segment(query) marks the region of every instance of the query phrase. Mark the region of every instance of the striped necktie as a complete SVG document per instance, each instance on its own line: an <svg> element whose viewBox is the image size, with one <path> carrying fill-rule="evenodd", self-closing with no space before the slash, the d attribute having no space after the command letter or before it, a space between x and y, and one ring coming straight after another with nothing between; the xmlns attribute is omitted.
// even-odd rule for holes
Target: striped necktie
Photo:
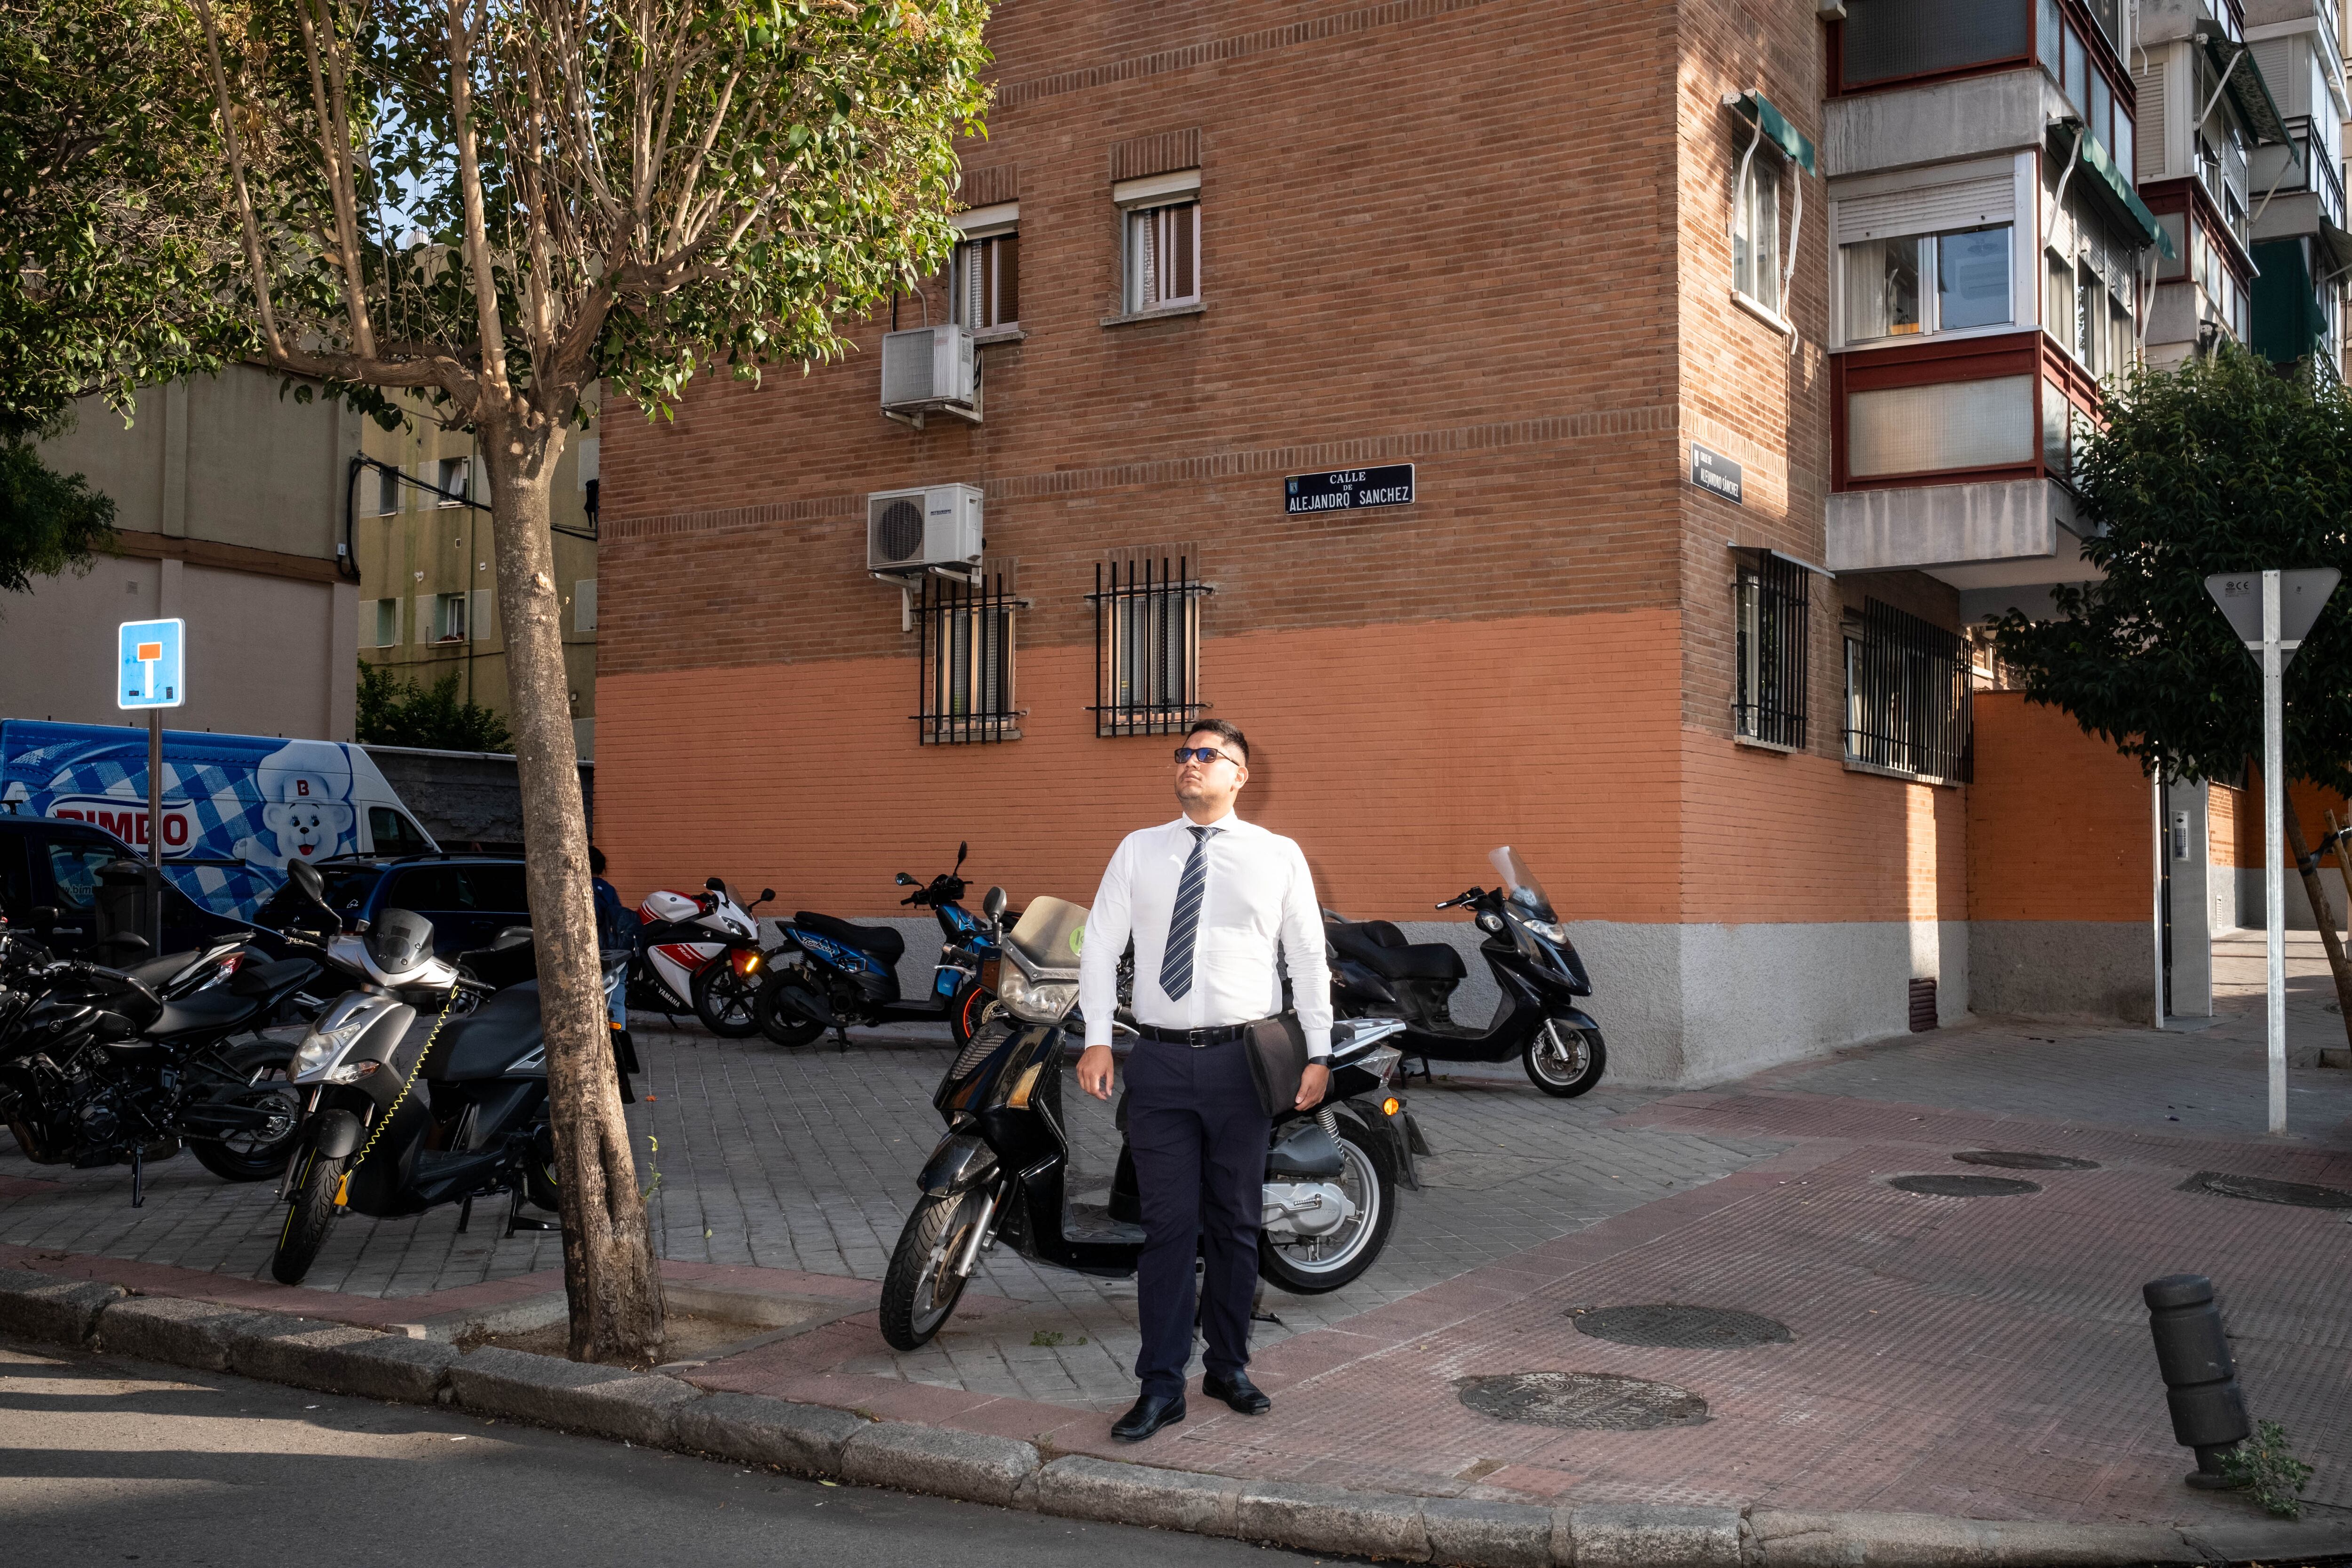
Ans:
<svg viewBox="0 0 2352 1568"><path fill-rule="evenodd" d="M1195 946L1200 912L1205 891L1208 840L1221 829L1193 826L1188 827L1195 841L1182 872L1160 966L1160 987L1171 1000L1181 1000L1189 992L1192 984Z"/></svg>

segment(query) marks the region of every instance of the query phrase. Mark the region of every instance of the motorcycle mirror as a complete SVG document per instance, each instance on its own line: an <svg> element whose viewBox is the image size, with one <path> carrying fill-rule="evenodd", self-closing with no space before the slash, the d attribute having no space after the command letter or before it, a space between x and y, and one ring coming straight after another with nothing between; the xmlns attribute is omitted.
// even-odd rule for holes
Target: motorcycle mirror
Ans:
<svg viewBox="0 0 2352 1568"><path fill-rule="evenodd" d="M896 885L908 886L915 885L915 879L908 874L902 871L896 874L895 879Z"/></svg>
<svg viewBox="0 0 2352 1568"><path fill-rule="evenodd" d="M707 890L722 894L726 893L726 885L722 879L714 876L707 879L705 886Z"/></svg>
<svg viewBox="0 0 2352 1568"><path fill-rule="evenodd" d="M772 900L775 896L774 889L771 888L763 888L759 901L765 902Z"/></svg>
<svg viewBox="0 0 2352 1568"><path fill-rule="evenodd" d="M305 860L294 859L288 866L289 879L307 900L323 908L332 909L327 902L323 879L314 865Z"/></svg>
<svg viewBox="0 0 2352 1568"><path fill-rule="evenodd" d="M955 865L954 870L960 870L961 867L968 854L968 840L959 843L959 850Z"/></svg>
<svg viewBox="0 0 2352 1568"><path fill-rule="evenodd" d="M983 896L982 906L983 915L992 921L1000 919L1004 911L1008 901L1006 893L1001 886L992 886Z"/></svg>

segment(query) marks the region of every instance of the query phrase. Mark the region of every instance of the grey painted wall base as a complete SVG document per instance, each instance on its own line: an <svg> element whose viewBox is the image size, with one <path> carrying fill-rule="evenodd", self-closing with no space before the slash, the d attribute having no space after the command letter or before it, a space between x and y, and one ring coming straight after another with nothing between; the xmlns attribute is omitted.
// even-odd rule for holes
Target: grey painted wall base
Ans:
<svg viewBox="0 0 2352 1568"><path fill-rule="evenodd" d="M2154 958L2149 926L2144 922L2036 921L1979 921L1969 927L1970 965L1976 1010L1981 1013L2094 1016L2148 1024L2154 1017Z"/></svg>
<svg viewBox="0 0 2352 1568"><path fill-rule="evenodd" d="M2234 869L2236 899L2236 925L2257 931L2265 929L2265 875L2262 867L2234 868L2213 867L2213 876L2227 879ZM2291 856L2284 858L2284 924L2289 930L2315 931L2317 927L2301 875L2294 869ZM2342 930L2347 907L2344 879L2338 868L2324 861L2318 873L2324 894L2331 903L2338 929Z"/></svg>

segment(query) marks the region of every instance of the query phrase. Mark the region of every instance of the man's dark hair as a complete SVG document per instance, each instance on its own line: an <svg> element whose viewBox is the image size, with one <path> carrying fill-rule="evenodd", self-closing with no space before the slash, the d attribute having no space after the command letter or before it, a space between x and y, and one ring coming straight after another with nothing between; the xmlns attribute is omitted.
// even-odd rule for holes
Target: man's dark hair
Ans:
<svg viewBox="0 0 2352 1568"><path fill-rule="evenodd" d="M1223 720L1210 720L1197 722L1190 726L1186 733L1188 739L1202 733L1215 734L1238 752L1242 762L1246 763L1249 757L1249 746L1244 732L1237 725Z"/></svg>
<svg viewBox="0 0 2352 1568"><path fill-rule="evenodd" d="M592 845L590 848L590 858L593 876L603 877L606 868L606 858L601 848Z"/></svg>

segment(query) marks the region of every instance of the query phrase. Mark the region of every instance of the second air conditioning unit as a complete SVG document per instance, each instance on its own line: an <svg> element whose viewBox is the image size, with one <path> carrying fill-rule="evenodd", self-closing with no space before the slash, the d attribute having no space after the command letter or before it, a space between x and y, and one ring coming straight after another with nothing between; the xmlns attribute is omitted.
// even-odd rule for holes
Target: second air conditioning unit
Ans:
<svg viewBox="0 0 2352 1568"><path fill-rule="evenodd" d="M970 330L952 323L890 332L883 336L881 351L881 407L884 414L920 427L927 414L944 414L977 424L981 420L980 363Z"/></svg>
<svg viewBox="0 0 2352 1568"><path fill-rule="evenodd" d="M872 493L867 497L868 571L878 575L903 577L934 570L967 571L978 568L983 556L982 489L971 485L951 484Z"/></svg>

